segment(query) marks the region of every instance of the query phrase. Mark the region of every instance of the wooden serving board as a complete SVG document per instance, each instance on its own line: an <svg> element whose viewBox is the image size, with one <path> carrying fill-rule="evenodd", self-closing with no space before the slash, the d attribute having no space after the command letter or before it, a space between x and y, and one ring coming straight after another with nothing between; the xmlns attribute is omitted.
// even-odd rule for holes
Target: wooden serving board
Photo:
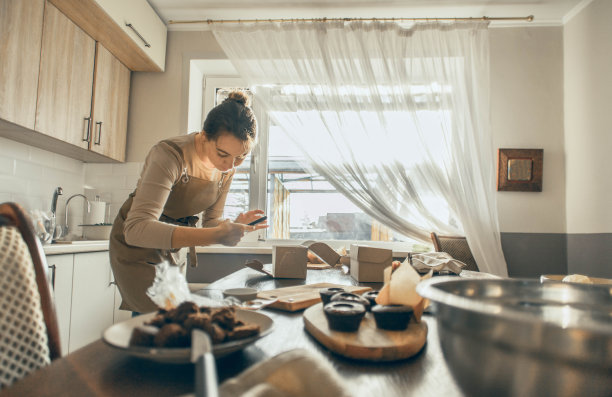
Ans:
<svg viewBox="0 0 612 397"><path fill-rule="evenodd" d="M297 311L311 306L317 303L321 302L319 290L325 288L337 287L342 288L347 291L359 294L371 290L371 287L357 286L350 286L327 283L318 283L314 284L294 286L259 292L256 296L261 299L279 299L267 307L290 311Z"/></svg>
<svg viewBox="0 0 612 397"><path fill-rule="evenodd" d="M367 312L357 332L342 332L331 330L328 326L327 320L324 314L322 304L318 304L307 309L303 316L305 328L317 341L335 353L354 359L373 361L394 361L408 358L419 352L426 343L428 330L426 322L417 323L412 319L407 329L400 331L388 331L377 328L372 313Z"/></svg>

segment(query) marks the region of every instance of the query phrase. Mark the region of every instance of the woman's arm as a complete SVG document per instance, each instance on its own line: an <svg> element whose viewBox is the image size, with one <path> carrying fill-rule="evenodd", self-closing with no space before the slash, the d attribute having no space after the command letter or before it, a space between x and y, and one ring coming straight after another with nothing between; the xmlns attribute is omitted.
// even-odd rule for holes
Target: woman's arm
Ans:
<svg viewBox="0 0 612 397"><path fill-rule="evenodd" d="M176 227L172 235L172 248L177 248L195 246L201 246L215 244L221 244L229 246L235 246L245 234L243 233L259 229L257 226L251 226L235 223L227 220L222 222L217 226L208 228Z"/></svg>
<svg viewBox="0 0 612 397"><path fill-rule="evenodd" d="M124 225L124 233L126 242L131 245L141 247L150 248L167 249L171 248L173 231L178 226L158 221L173 186L180 176L182 164L179 154L164 143L160 143L152 148L147 157L135 195Z"/></svg>

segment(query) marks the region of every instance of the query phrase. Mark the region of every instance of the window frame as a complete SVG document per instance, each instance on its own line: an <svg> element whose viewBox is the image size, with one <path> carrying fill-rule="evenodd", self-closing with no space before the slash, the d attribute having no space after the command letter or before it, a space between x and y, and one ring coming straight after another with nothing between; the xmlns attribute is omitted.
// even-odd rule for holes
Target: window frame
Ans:
<svg viewBox="0 0 612 397"><path fill-rule="evenodd" d="M257 98L255 94L252 106L257 122L258 134L257 143L251 153L250 158L249 181L249 210L260 209L266 210L268 197L268 151L270 120L268 114L257 105ZM216 88L249 88L242 78L237 76L231 77L212 77L204 76L203 91L204 100L202 105L203 109L202 115L204 119L215 103ZM348 250L351 244L367 245L382 248L391 249L395 252L408 252L418 247L425 246L415 242L407 241L338 240L321 240L336 249L344 247ZM276 239L267 237L267 228L256 232L247 234L237 246L246 246L261 245L267 247L277 245L291 245L303 243L302 239ZM419 251L425 251L421 247Z"/></svg>

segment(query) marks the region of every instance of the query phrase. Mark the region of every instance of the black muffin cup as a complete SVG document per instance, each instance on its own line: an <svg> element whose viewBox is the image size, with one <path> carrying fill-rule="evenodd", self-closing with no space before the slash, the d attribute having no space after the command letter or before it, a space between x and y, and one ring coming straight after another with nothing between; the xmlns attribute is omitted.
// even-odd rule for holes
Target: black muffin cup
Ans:
<svg viewBox="0 0 612 397"><path fill-rule="evenodd" d="M369 301L371 307L373 307L377 305L377 303L375 300L377 297L379 293L379 291L377 290L372 290L374 291L369 291L362 294L361 296Z"/></svg>
<svg viewBox="0 0 612 397"><path fill-rule="evenodd" d="M330 302L324 306L324 313L328 322L329 328L336 331L347 332L355 332L358 330L362 320L365 315L366 311L365 307L361 304L347 301L340 301L336 302Z"/></svg>
<svg viewBox="0 0 612 397"><path fill-rule="evenodd" d="M374 316L377 327L381 329L390 330L402 330L406 329L413 314L413 309L411 306L401 305L377 305L371 309Z"/></svg>
<svg viewBox="0 0 612 397"><path fill-rule="evenodd" d="M365 307L366 311L369 311L371 306L369 301L365 298L359 295L353 293L347 292L343 292L335 294L331 297L330 302L344 301L348 302L352 302L356 303L361 304Z"/></svg>
<svg viewBox="0 0 612 397"><path fill-rule="evenodd" d="M324 305L330 302L331 297L335 294L338 293L344 292L346 291L342 288L334 287L330 288L327 288L319 290L319 293L322 301Z"/></svg>

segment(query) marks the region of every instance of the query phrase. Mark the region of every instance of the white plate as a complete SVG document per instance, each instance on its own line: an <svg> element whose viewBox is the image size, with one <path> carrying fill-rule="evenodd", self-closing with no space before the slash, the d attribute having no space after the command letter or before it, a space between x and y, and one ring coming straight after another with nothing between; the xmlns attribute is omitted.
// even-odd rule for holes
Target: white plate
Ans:
<svg viewBox="0 0 612 397"><path fill-rule="evenodd" d="M190 363L190 348L156 348L129 346L129 342L133 329L138 326L142 325L154 317L156 312L138 316L116 324L106 329L103 335L103 340L110 346L124 351L130 355L155 361L169 363ZM219 344L213 344L213 353L215 357L221 357L242 349L269 333L273 327L273 320L267 316L257 312L237 309L236 314L237 318L245 322L258 324L260 327L260 333L256 336Z"/></svg>

